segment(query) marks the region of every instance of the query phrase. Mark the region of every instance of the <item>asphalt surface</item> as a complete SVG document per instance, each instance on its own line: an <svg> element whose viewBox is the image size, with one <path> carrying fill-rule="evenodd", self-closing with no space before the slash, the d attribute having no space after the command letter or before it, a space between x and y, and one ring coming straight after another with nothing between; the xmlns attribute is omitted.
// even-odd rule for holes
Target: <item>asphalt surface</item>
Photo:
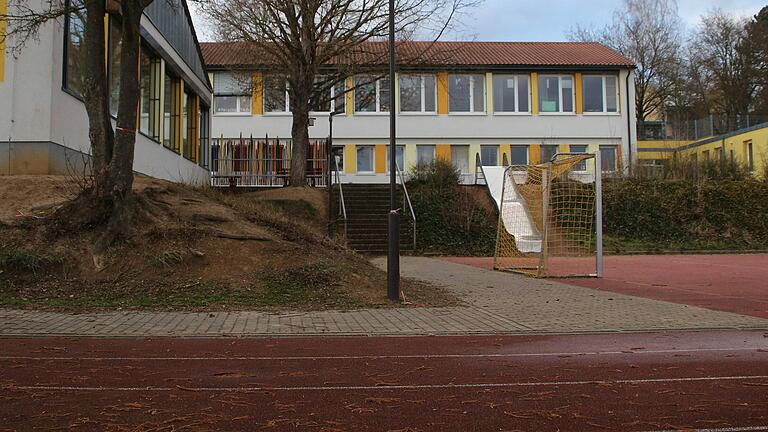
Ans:
<svg viewBox="0 0 768 432"><path fill-rule="evenodd" d="M768 430L768 333L736 331L521 337L489 337L214 339L0 339L0 430L111 430L156 431L162 430L411 431L655 431L673 430L742 431Z"/></svg>

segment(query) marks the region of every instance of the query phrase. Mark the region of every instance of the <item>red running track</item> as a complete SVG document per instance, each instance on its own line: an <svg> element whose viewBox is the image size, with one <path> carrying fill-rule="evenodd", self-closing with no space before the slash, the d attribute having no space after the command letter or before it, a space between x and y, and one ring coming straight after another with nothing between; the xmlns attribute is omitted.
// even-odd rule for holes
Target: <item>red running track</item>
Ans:
<svg viewBox="0 0 768 432"><path fill-rule="evenodd" d="M156 430L425 431L657 431L672 430L743 431L768 430L768 334L761 332L689 332L683 333L587 335L573 336L375 338L228 339L0 339L0 430Z"/></svg>
<svg viewBox="0 0 768 432"><path fill-rule="evenodd" d="M569 284L619 293L759 317L768 319L768 255L763 254L745 255L728 254L724 255L659 255L605 256L604 278L586 278L556 279ZM493 258L446 257L448 261L489 269L493 268Z"/></svg>

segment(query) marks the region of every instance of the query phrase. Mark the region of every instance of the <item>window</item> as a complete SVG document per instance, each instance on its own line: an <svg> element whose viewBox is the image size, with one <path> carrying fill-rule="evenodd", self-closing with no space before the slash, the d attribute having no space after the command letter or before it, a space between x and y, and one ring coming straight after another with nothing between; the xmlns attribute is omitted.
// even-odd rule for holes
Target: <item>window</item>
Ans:
<svg viewBox="0 0 768 432"><path fill-rule="evenodd" d="M482 145L480 154L481 156L481 164L484 166L498 166L498 159L499 147L494 145Z"/></svg>
<svg viewBox="0 0 768 432"><path fill-rule="evenodd" d="M413 112L436 113L436 79L434 75L401 75L399 79L400 107L400 112Z"/></svg>
<svg viewBox="0 0 768 432"><path fill-rule="evenodd" d="M357 76L355 79L355 112L388 112L390 105L389 78L382 78L377 80L371 76Z"/></svg>
<svg viewBox="0 0 768 432"><path fill-rule="evenodd" d="M191 158L192 153L190 147L192 135L190 129L191 125L192 113L190 112L193 108L189 93L185 89L182 93L181 129L182 139L182 154L187 158Z"/></svg>
<svg viewBox="0 0 768 432"><path fill-rule="evenodd" d="M435 158L435 145L417 145L417 165L428 165L434 162Z"/></svg>
<svg viewBox="0 0 768 432"><path fill-rule="evenodd" d="M601 170L604 172L613 172L617 171L617 148L614 146L600 146L601 162Z"/></svg>
<svg viewBox="0 0 768 432"><path fill-rule="evenodd" d="M198 162L200 166L209 167L209 162L207 157L210 152L208 150L210 142L210 116L209 107L200 105L199 130Z"/></svg>
<svg viewBox="0 0 768 432"><path fill-rule="evenodd" d="M288 90L288 84L285 77L277 75L269 75L264 77L264 113L290 112L290 102Z"/></svg>
<svg viewBox="0 0 768 432"><path fill-rule="evenodd" d="M480 74L472 75L449 75L449 112L457 113L466 112L479 113L485 111L485 76Z"/></svg>
<svg viewBox="0 0 768 432"><path fill-rule="evenodd" d="M163 119L163 145L168 148L173 148L172 130L173 104L174 96L173 87L173 80L167 73L164 78L164 96Z"/></svg>
<svg viewBox="0 0 768 432"><path fill-rule="evenodd" d="M571 76L548 76L544 75L539 77L539 102L540 112L545 113L571 113L574 111L573 104L573 80Z"/></svg>
<svg viewBox="0 0 768 432"><path fill-rule="evenodd" d="M84 87L84 70L86 64L84 60L84 43L86 12L83 5L83 0L69 0L66 4L73 8L82 7L82 9L67 14L65 18L65 43L64 64L63 87L75 95L81 98Z"/></svg>
<svg viewBox="0 0 768 432"><path fill-rule="evenodd" d="M570 152L575 153L587 153L587 146L585 145L571 145L570 148ZM585 160L580 162L574 167L574 170L579 171L586 171L587 167L587 161Z"/></svg>
<svg viewBox="0 0 768 432"><path fill-rule="evenodd" d="M525 113L529 112L529 77L526 75L493 75L493 92L494 112L516 112Z"/></svg>
<svg viewBox="0 0 768 432"><path fill-rule="evenodd" d="M619 110L617 105L618 97L617 77L612 75L603 76L589 75L583 76L583 108L585 113L615 113Z"/></svg>
<svg viewBox="0 0 768 432"><path fill-rule="evenodd" d="M754 172L754 166L753 149L753 145L752 141L746 141L745 144L746 149L746 153L747 165L750 172Z"/></svg>
<svg viewBox="0 0 768 432"><path fill-rule="evenodd" d="M160 143L159 131L160 127L160 104L162 77L160 74L160 59L147 47L142 44L140 59L140 113L139 130L143 134Z"/></svg>
<svg viewBox="0 0 768 432"><path fill-rule="evenodd" d="M357 146L356 150L357 152L357 172L374 172L374 146Z"/></svg>
<svg viewBox="0 0 768 432"><path fill-rule="evenodd" d="M344 169L344 146L333 146L332 151L332 157L331 166L333 171L336 171L338 166L338 171L343 173ZM338 162L336 161L338 157Z"/></svg>
<svg viewBox="0 0 768 432"><path fill-rule="evenodd" d="M558 145L542 145L540 148L540 159L541 163L550 162L552 158L558 151Z"/></svg>
<svg viewBox="0 0 768 432"><path fill-rule="evenodd" d="M451 145L451 160L454 166L462 173L469 173L469 146L463 145Z"/></svg>
<svg viewBox="0 0 768 432"><path fill-rule="evenodd" d="M396 162L398 167L400 171L405 171L406 167L405 166L404 153L405 155L405 146L397 145L396 148ZM386 159L387 173L390 169L390 146L388 145L386 149Z"/></svg>
<svg viewBox="0 0 768 432"><path fill-rule="evenodd" d="M109 31L108 38L109 42L107 56L108 60L107 67L109 94L109 102L110 114L116 118L118 111L120 87L120 65L122 45L122 31L121 24L114 19L110 19Z"/></svg>
<svg viewBox="0 0 768 432"><path fill-rule="evenodd" d="M329 91L328 98L324 98L316 103L312 111L319 113L329 113L333 112L337 114L345 113L345 94L346 86L344 81L334 84ZM327 86L331 84L325 77L318 77L316 80L316 85Z"/></svg>
<svg viewBox="0 0 768 432"><path fill-rule="evenodd" d="M528 165L528 146L511 146L511 165Z"/></svg>
<svg viewBox="0 0 768 432"><path fill-rule="evenodd" d="M251 109L252 93L250 89L252 85L252 79L250 75L244 73L216 72L214 76L214 109L216 114L243 113L250 113Z"/></svg>

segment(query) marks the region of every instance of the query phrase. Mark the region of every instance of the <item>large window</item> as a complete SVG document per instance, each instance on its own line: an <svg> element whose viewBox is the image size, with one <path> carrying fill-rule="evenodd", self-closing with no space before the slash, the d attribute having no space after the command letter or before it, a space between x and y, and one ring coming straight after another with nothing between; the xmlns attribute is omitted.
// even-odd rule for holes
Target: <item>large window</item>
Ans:
<svg viewBox="0 0 768 432"><path fill-rule="evenodd" d="M84 43L86 12L83 5L83 0L70 0L65 3L73 8L82 7L82 9L74 11L66 15L65 22L65 54L64 65L63 88L80 97L82 96L84 88L84 72L86 63L84 60Z"/></svg>
<svg viewBox="0 0 768 432"><path fill-rule="evenodd" d="M399 79L400 107L400 112L411 112L436 113L436 80L434 75L401 75Z"/></svg>
<svg viewBox="0 0 768 432"><path fill-rule="evenodd" d="M156 141L160 142L159 132L160 126L160 100L162 88L161 61L148 47L142 45L141 49L140 64L140 115L139 128L140 132Z"/></svg>
<svg viewBox="0 0 768 432"><path fill-rule="evenodd" d="M210 138L210 115L208 107L200 105L199 126L199 135L198 158L198 165L205 167L209 167L209 159L208 161Z"/></svg>
<svg viewBox="0 0 768 432"><path fill-rule="evenodd" d="M746 155L746 160L749 172L754 172L755 165L754 160L753 146L753 142L750 140L744 142L745 151Z"/></svg>
<svg viewBox="0 0 768 432"><path fill-rule="evenodd" d="M571 153L587 153L587 145L571 145L569 149ZM577 171L585 171L587 168L587 160L582 160L573 168Z"/></svg>
<svg viewBox="0 0 768 432"><path fill-rule="evenodd" d="M456 169L457 169L463 174L469 173L469 146L465 145L451 145L451 161Z"/></svg>
<svg viewBox="0 0 768 432"><path fill-rule="evenodd" d="M288 83L284 76L276 75L268 75L264 77L264 113L271 113L290 112L290 102L288 90Z"/></svg>
<svg viewBox="0 0 768 432"><path fill-rule="evenodd" d="M616 113L618 110L618 96L617 77L612 75L603 76L595 75L585 75L583 78L583 109L585 113Z"/></svg>
<svg viewBox="0 0 768 432"><path fill-rule="evenodd" d="M417 145L417 165L428 165L434 162L435 158L435 145Z"/></svg>
<svg viewBox="0 0 768 432"><path fill-rule="evenodd" d="M550 161L554 155L558 152L558 145L542 145L540 148L540 159L541 163L545 163Z"/></svg>
<svg viewBox="0 0 768 432"><path fill-rule="evenodd" d="M545 113L574 113L573 77L569 76L553 76L543 75L539 77L539 104L540 112Z"/></svg>
<svg viewBox="0 0 768 432"><path fill-rule="evenodd" d="M485 111L485 76L480 74L475 74L471 75L449 75L449 111L455 113L469 112L474 113L480 113Z"/></svg>
<svg viewBox="0 0 768 432"><path fill-rule="evenodd" d="M214 76L214 107L215 113L220 114L250 113L251 109L252 93L250 89L252 85L252 78L247 74L243 73L221 72L216 72Z"/></svg>
<svg viewBox="0 0 768 432"><path fill-rule="evenodd" d="M493 75L493 92L494 112L516 112L525 113L529 112L529 75Z"/></svg>
<svg viewBox="0 0 768 432"><path fill-rule="evenodd" d="M484 166L498 166L499 146L495 145L482 145L480 154L481 156L481 164Z"/></svg>
<svg viewBox="0 0 768 432"><path fill-rule="evenodd" d="M173 119L174 89L173 80L167 73L164 78L163 128L163 145L168 148L174 148L173 139Z"/></svg>
<svg viewBox="0 0 768 432"><path fill-rule="evenodd" d="M388 112L390 108L389 78L376 79L371 76L355 76L355 112Z"/></svg>
<svg viewBox="0 0 768 432"><path fill-rule="evenodd" d="M185 89L182 93L181 129L182 141L182 153L184 157L191 158L191 154L192 154L190 146L192 135L190 131L192 115L194 113L190 112L194 109L191 102L189 93Z"/></svg>
<svg viewBox="0 0 768 432"><path fill-rule="evenodd" d="M528 146L511 146L511 165L528 165Z"/></svg>
<svg viewBox="0 0 768 432"><path fill-rule="evenodd" d="M333 112L339 114L345 113L345 94L346 86L343 80L342 81L333 85L328 92L328 98L324 97L315 104L312 111L319 113L328 113ZM324 77L318 77L316 85L321 86L319 85L327 86L332 83L325 82L326 78Z"/></svg>
<svg viewBox="0 0 768 432"><path fill-rule="evenodd" d="M604 172L613 172L617 171L617 146L600 146L601 162L601 170Z"/></svg>
<svg viewBox="0 0 768 432"><path fill-rule="evenodd" d="M396 145L396 162L398 167L400 171L405 171L406 167L405 166L405 146L401 145ZM390 146L388 145L386 149L386 160L387 172L391 171L390 170Z"/></svg>
<svg viewBox="0 0 768 432"><path fill-rule="evenodd" d="M356 150L357 152L357 171L363 173L372 173L374 170L374 158L375 150L374 146L357 146Z"/></svg>

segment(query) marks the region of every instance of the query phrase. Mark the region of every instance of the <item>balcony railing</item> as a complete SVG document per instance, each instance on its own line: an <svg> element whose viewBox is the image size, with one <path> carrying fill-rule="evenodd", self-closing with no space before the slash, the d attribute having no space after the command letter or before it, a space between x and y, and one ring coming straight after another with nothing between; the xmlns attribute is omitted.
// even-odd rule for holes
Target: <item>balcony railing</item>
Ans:
<svg viewBox="0 0 768 432"><path fill-rule="evenodd" d="M711 115L705 118L695 119L677 119L671 120L638 122L637 129L639 140L664 140L687 141L696 141L710 137L724 134L751 127L768 122L768 116L746 115L727 116L723 115Z"/></svg>

